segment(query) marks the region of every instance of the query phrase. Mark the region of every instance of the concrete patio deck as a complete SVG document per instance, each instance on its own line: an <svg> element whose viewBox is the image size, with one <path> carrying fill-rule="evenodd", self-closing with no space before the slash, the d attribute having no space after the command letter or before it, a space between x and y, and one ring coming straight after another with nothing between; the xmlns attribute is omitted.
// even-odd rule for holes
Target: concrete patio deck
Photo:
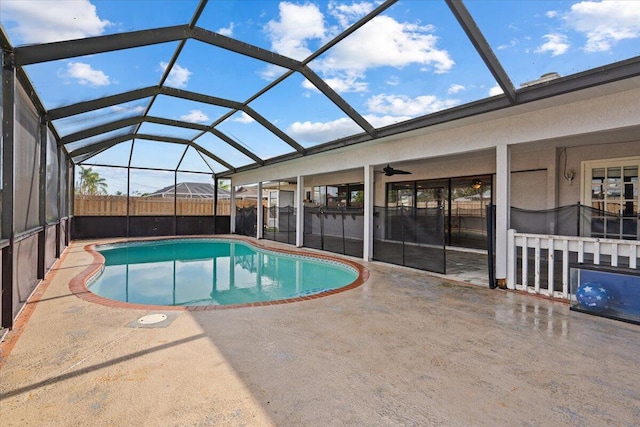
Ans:
<svg viewBox="0 0 640 427"><path fill-rule="evenodd" d="M1 346L3 363L0 373L0 423L4 426L426 426L435 425L458 426L483 425L500 426L637 426L640 419L640 326L569 311L567 304L516 293L462 283L415 270L378 263L363 263L371 277L358 288L314 300L281 305L212 311L165 311L169 318L159 327L129 327L149 311L105 306L85 301L70 293L68 283L94 260L82 247L88 242L74 242L47 278L46 288L39 301L28 305L29 321L16 327ZM260 241L267 246L283 247L277 243Z"/></svg>

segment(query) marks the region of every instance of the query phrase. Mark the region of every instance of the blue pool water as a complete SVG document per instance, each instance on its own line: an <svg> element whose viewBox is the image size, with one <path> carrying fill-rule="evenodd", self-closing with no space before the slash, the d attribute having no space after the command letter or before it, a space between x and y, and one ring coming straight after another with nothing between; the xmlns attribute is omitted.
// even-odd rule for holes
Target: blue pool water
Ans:
<svg viewBox="0 0 640 427"><path fill-rule="evenodd" d="M140 304L167 305L227 305L278 300L313 294L346 286L356 280L358 273L355 269L337 262L260 250L242 242L211 239L182 239L145 242L134 242L97 246L96 250L105 257L105 267L101 274L89 284L90 291L105 298Z"/></svg>

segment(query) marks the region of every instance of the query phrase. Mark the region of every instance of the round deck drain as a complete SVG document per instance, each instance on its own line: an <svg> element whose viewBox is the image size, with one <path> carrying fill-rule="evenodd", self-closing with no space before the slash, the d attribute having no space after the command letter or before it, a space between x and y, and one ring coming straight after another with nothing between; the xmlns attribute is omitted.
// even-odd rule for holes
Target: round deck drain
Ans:
<svg viewBox="0 0 640 427"><path fill-rule="evenodd" d="M167 316L164 314L157 313L159 314L152 314L144 316L138 319L137 322L141 324L146 324L144 325L159 323L167 319Z"/></svg>

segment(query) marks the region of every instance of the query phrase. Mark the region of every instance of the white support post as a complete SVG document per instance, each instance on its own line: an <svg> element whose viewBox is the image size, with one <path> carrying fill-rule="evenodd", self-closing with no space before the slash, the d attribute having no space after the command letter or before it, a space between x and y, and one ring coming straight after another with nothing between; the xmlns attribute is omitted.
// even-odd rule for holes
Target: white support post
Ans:
<svg viewBox="0 0 640 427"><path fill-rule="evenodd" d="M553 297L555 288L554 277L555 272L554 268L555 256L555 244L554 240L551 236L548 240L548 245L547 254L548 258L547 263L548 268L547 275L547 296Z"/></svg>
<svg viewBox="0 0 640 427"><path fill-rule="evenodd" d="M495 191L496 197L496 243L495 247L496 255L496 278L498 287L506 287L507 269L507 261L508 231L510 223L510 176L511 172L510 167L510 146L506 145L498 145L496 148L496 187Z"/></svg>
<svg viewBox="0 0 640 427"><path fill-rule="evenodd" d="M533 239L534 241L534 289L536 294L540 293L540 283L541 261L541 241L539 237L537 237Z"/></svg>
<svg viewBox="0 0 640 427"><path fill-rule="evenodd" d="M578 243L578 263L583 263L584 261L584 240L579 240Z"/></svg>
<svg viewBox="0 0 640 427"><path fill-rule="evenodd" d="M370 261L373 256L373 224L374 202L374 167L370 165L364 165L364 225L363 248L363 259L366 261Z"/></svg>
<svg viewBox="0 0 640 427"><path fill-rule="evenodd" d="M256 228L256 239L263 239L264 225L264 211L262 203L262 193L263 189L262 186L262 182L257 182L257 208L256 223L257 221Z"/></svg>
<svg viewBox="0 0 640 427"><path fill-rule="evenodd" d="M528 264L529 266L528 259L529 240L527 237L523 237L522 240L523 244L522 245L522 264L521 268L522 280L521 278L522 283L522 287L526 290L528 289Z"/></svg>
<svg viewBox="0 0 640 427"><path fill-rule="evenodd" d="M564 239L562 247L563 260L562 267L562 290L563 298L567 299L569 295L569 240Z"/></svg>
<svg viewBox="0 0 640 427"><path fill-rule="evenodd" d="M515 289L516 263L516 253L515 230L509 228L508 232L507 261L507 288L513 290Z"/></svg>
<svg viewBox="0 0 640 427"><path fill-rule="evenodd" d="M303 243L304 229L304 176L297 176L296 199L297 208L296 209L296 247L302 247L304 242Z"/></svg>
<svg viewBox="0 0 640 427"><path fill-rule="evenodd" d="M235 233L236 213L235 191L235 187L233 184L232 179L230 182L230 233Z"/></svg>

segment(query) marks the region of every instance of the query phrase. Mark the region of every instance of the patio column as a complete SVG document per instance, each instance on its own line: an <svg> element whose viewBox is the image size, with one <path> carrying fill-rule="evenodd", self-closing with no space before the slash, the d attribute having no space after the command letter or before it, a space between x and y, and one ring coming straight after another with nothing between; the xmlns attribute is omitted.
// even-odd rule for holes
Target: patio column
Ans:
<svg viewBox="0 0 640 427"><path fill-rule="evenodd" d="M507 234L510 224L510 178L511 172L510 168L511 152L510 146L506 145L498 145L496 149L496 228L495 259L496 279L498 287L506 288L507 266L507 251L508 238Z"/></svg>
<svg viewBox="0 0 640 427"><path fill-rule="evenodd" d="M47 158L48 154L47 149L47 126L46 121L42 115L40 115L40 136L39 171L39 226L43 228L38 234L38 245L37 278L43 280L45 273L45 257L46 247L47 225L46 221L47 203L46 185L47 173Z"/></svg>
<svg viewBox="0 0 640 427"><path fill-rule="evenodd" d="M296 215L296 247L303 247L304 225L304 176L299 175L297 178L296 199L295 203L297 208Z"/></svg>
<svg viewBox="0 0 640 427"><path fill-rule="evenodd" d="M219 189L218 180L214 172L213 176L214 186L214 191L213 212L213 217L214 221L213 226L213 234L217 234L216 229L217 220L218 212L218 193Z"/></svg>
<svg viewBox="0 0 640 427"><path fill-rule="evenodd" d="M364 165L364 229L363 244L363 259L366 261L370 261L373 256L373 224L374 202L374 167L371 165Z"/></svg>
<svg viewBox="0 0 640 427"><path fill-rule="evenodd" d="M13 285L15 281L14 237L15 215L15 203L14 186L15 182L14 165L15 150L14 135L14 122L16 83L16 79L13 54L4 51L1 55L3 67L0 71L2 78L1 84L2 96L2 137L2 191L0 195L2 205L0 243L0 249L2 254L1 283L2 301L0 326L7 328L13 328L13 308L14 292Z"/></svg>
<svg viewBox="0 0 640 427"><path fill-rule="evenodd" d="M232 180L230 180L230 233L235 233L236 214L235 191L235 187Z"/></svg>
<svg viewBox="0 0 640 427"><path fill-rule="evenodd" d="M257 221L256 228L256 239L263 239L264 226L263 228L264 222L264 209L262 203L262 190L263 192L262 182L257 182L257 212L256 223Z"/></svg>

